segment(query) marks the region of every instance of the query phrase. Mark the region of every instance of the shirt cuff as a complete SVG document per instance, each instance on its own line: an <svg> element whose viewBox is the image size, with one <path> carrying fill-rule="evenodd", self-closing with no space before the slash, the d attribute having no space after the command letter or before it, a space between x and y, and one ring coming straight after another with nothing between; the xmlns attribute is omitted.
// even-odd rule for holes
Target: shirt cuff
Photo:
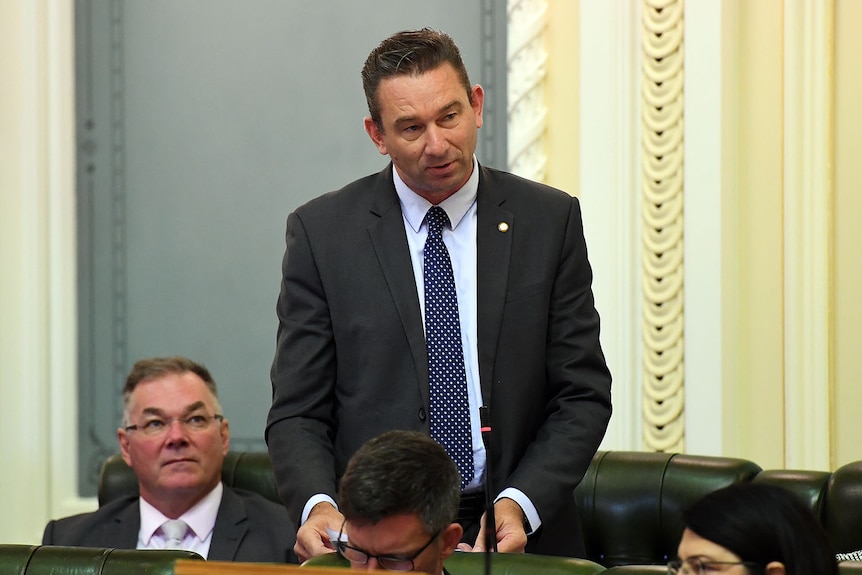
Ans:
<svg viewBox="0 0 862 575"><path fill-rule="evenodd" d="M322 494L316 494L309 499L303 509L300 525L305 523L313 507L319 503L324 502L329 502L334 506L337 511L338 507L336 503L330 495Z"/></svg>
<svg viewBox="0 0 862 575"><path fill-rule="evenodd" d="M541 520L535 507L527 496L521 491L512 487L503 490L495 499L495 503L502 498L509 498L515 501L520 506L524 513L526 518L525 529L527 535L534 533L541 525Z"/></svg>

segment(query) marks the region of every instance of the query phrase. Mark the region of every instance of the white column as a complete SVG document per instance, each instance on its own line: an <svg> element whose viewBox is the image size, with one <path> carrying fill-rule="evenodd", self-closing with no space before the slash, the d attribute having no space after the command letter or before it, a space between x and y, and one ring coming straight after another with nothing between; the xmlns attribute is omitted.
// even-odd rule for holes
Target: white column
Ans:
<svg viewBox="0 0 862 575"><path fill-rule="evenodd" d="M831 470L830 398L832 394L833 374L832 357L832 282L833 120L834 85L833 80L834 8L831 0L785 0L784 98L785 112L784 204L785 222L785 457L788 468Z"/></svg>
<svg viewBox="0 0 862 575"><path fill-rule="evenodd" d="M734 252L735 183L736 165L733 153L736 123L734 92L735 61L732 51L736 36L735 0L686 1L684 39L685 55L684 105L685 109L684 184L684 246L685 322L686 452L707 455L723 455L722 427L725 385L735 385L736 363L733 347L735 307L736 274ZM703 425L712 420L715 425Z"/></svg>
<svg viewBox="0 0 862 575"><path fill-rule="evenodd" d="M640 28L640 2L636 0L615 1L599 0L580 0L580 152L580 197L584 214L584 225L594 277L593 286L598 309L602 310L602 342L613 377L613 415L602 449L641 450L641 383L642 379L640 305L640 145L639 104Z"/></svg>
<svg viewBox="0 0 862 575"><path fill-rule="evenodd" d="M74 97L73 0L8 0L0 4L0 35L4 40L0 58L0 79L5 88L0 93L0 259L4 270L0 277L0 459L4 465L0 502L4 518L0 525L0 541L7 543L38 543L47 519L94 505L77 498L75 318Z"/></svg>

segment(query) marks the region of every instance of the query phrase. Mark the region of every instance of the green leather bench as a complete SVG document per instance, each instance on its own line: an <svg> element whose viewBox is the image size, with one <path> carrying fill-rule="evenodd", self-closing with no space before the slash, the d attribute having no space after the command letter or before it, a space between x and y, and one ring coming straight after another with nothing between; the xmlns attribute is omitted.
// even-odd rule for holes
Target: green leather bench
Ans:
<svg viewBox="0 0 862 575"><path fill-rule="evenodd" d="M0 575L173 575L175 561L179 559L189 559L204 560L201 556L195 553L186 551L148 550L126 550L99 548L0 544Z"/></svg>

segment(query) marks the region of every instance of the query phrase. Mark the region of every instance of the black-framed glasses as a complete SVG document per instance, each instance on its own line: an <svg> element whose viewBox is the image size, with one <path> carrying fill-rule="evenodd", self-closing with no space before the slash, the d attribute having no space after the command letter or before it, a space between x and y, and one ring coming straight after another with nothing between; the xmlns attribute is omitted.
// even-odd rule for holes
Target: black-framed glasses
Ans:
<svg viewBox="0 0 862 575"><path fill-rule="evenodd" d="M385 570L405 572L414 570L414 560L434 542L440 534L442 530L438 530L423 547L408 556L377 555L373 555L362 549L349 545L342 537L345 522L342 524L336 544L336 549L340 555L352 563L362 565L366 565L371 558L376 559L379 565Z"/></svg>
<svg viewBox="0 0 862 575"><path fill-rule="evenodd" d="M670 575L707 575L722 570L722 567L726 566L743 565L747 567L751 567L758 566L758 563L741 561L737 562L719 561L703 560L694 558L685 560L676 560L668 562L667 567L667 573Z"/></svg>
<svg viewBox="0 0 862 575"><path fill-rule="evenodd" d="M156 437L164 435L170 428L174 421L178 421L185 430L191 432L200 432L209 428L212 422L216 421L220 422L224 419L223 415L217 414L212 416L201 414L194 414L186 416L165 419L157 417L153 417L149 418L140 425L129 425L125 427L125 431L137 431L148 437Z"/></svg>

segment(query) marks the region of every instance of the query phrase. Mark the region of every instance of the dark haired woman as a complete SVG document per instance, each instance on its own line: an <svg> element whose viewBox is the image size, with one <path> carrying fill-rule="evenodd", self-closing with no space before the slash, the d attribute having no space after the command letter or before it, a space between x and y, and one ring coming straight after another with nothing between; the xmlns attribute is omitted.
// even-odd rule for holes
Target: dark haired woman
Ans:
<svg viewBox="0 0 862 575"><path fill-rule="evenodd" d="M720 573L730 575L761 574L772 575L838 575L836 556L827 535L815 516L796 495L785 489L771 485L747 482L729 486L706 495L689 507L683 514L685 528L678 549L679 560L669 564L669 574L710 575Z"/></svg>

